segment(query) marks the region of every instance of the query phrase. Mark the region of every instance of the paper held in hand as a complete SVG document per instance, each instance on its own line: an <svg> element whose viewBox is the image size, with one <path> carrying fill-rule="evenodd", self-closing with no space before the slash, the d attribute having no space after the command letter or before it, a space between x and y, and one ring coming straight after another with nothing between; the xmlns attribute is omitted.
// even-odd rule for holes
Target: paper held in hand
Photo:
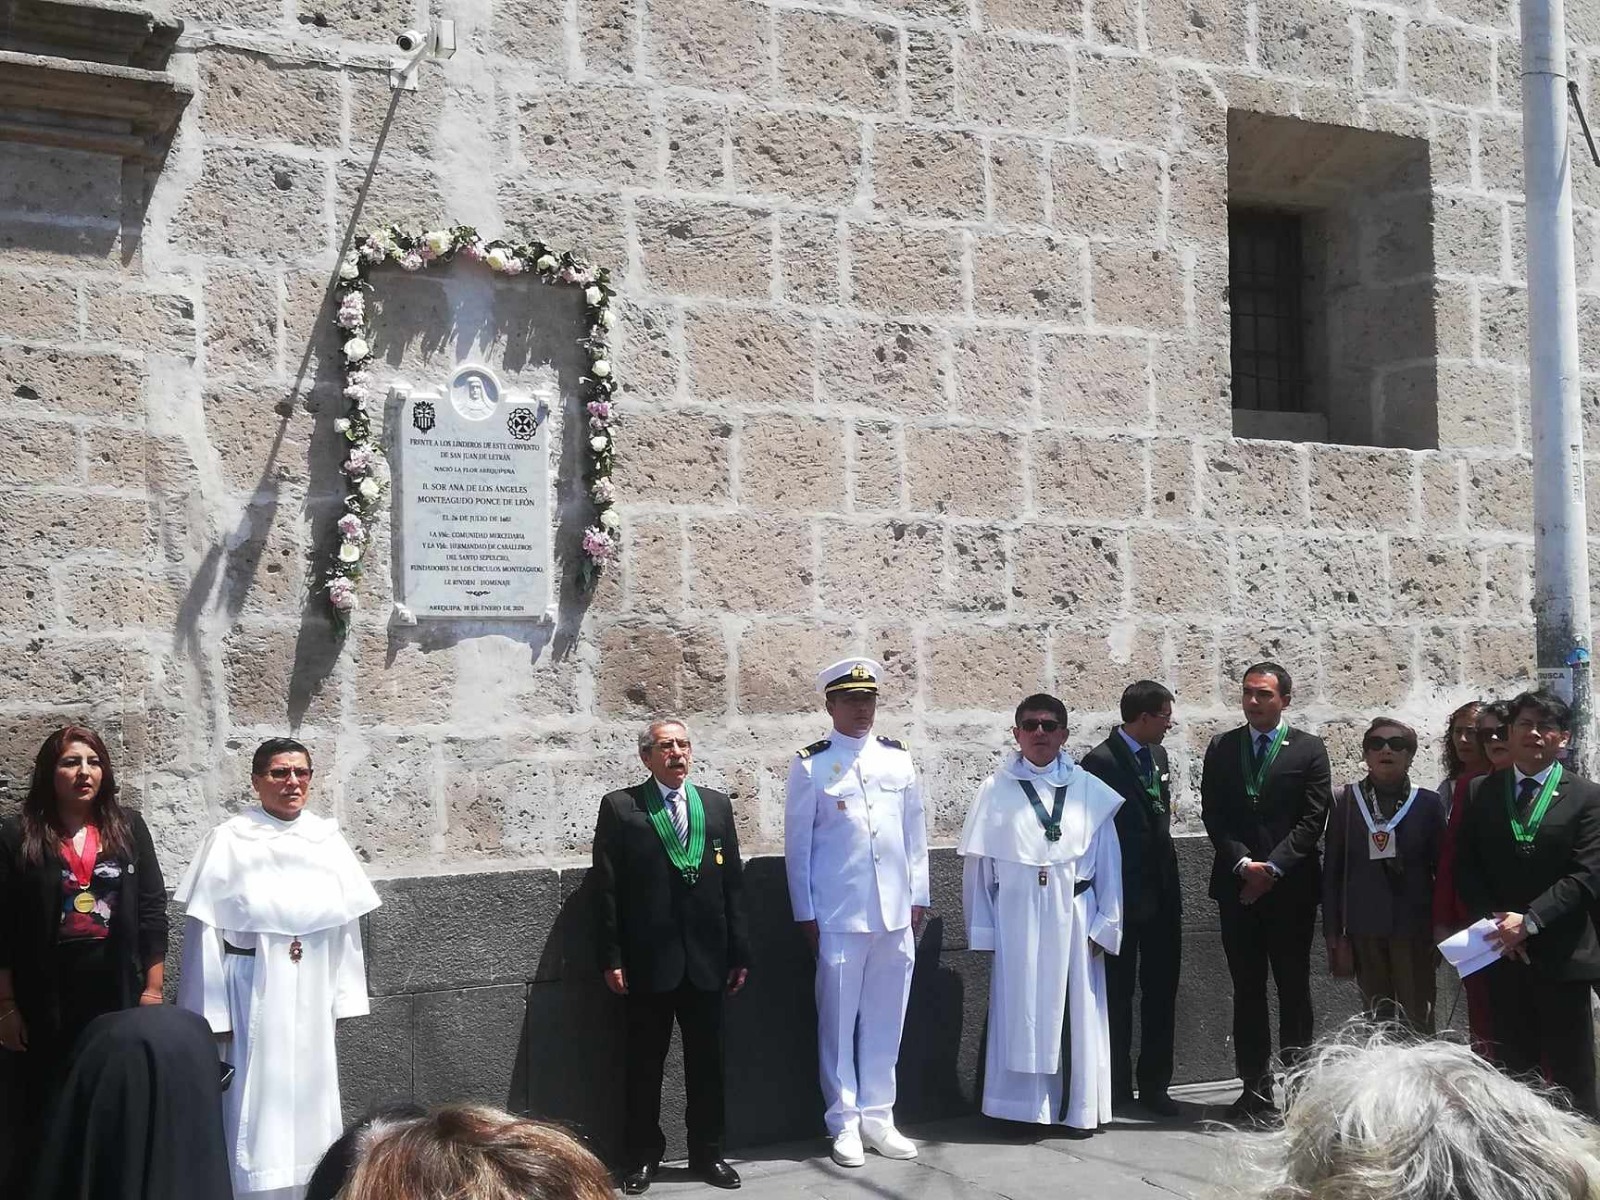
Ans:
<svg viewBox="0 0 1600 1200"><path fill-rule="evenodd" d="M1463 978L1491 965L1500 958L1500 954L1487 940L1488 934L1497 927L1491 918L1484 918L1438 944L1438 949L1444 958Z"/></svg>

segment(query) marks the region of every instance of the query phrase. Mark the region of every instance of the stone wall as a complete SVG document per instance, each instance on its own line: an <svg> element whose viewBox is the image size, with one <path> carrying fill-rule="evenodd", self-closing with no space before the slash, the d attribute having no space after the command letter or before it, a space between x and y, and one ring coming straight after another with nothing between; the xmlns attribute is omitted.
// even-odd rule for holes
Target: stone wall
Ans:
<svg viewBox="0 0 1600 1200"><path fill-rule="evenodd" d="M877 654L890 668L880 730L909 737L925 776L937 838L951 836L1024 691L1052 688L1074 709L1076 746L1100 737L1129 678L1164 678L1178 694L1179 817L1193 821L1199 757L1209 733L1233 721L1238 668L1271 653L1296 672L1295 718L1324 732L1344 773L1369 715L1395 709L1435 737L1453 701L1516 687L1531 674L1530 553L1516 39L1510 0L1363 7L1336 2L909 0L837 7L747 0L458 0L458 54L424 68L417 93L390 93L385 71L392 32L422 20L421 3L175 0L188 26L172 68L196 92L147 207L98 156L0 145L0 421L3 431L0 735L9 796L44 730L68 713L107 729L130 797L145 807L174 875L206 827L244 801L248 751L261 736L298 728L318 756L318 805L344 820L377 873L391 876L571 859L585 852L598 792L636 776L632 736L647 714L672 709L695 723L701 777L732 789L751 849L778 844L785 762L826 727L809 686L815 665L852 650ZM569 594L559 627L392 627L381 568L345 641L306 598L307 560L338 501L335 343L324 298L346 239L386 220L447 218L578 246L619 280L623 558L587 607ZM1228 393L1225 211L1230 108L1401 134L1430 147L1439 450L1421 452L1232 439ZM1600 174L1575 158L1586 364L1595 365ZM1575 75L1588 95L1600 2L1569 5Z"/></svg>

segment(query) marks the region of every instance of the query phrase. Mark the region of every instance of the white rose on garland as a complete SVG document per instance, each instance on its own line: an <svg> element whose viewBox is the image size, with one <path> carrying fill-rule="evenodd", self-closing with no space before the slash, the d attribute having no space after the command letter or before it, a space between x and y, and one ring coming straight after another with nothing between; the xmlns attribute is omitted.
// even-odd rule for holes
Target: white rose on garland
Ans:
<svg viewBox="0 0 1600 1200"><path fill-rule="evenodd" d="M344 346L344 353L347 360L352 363L361 361L370 355L370 346L364 338L357 336L349 339Z"/></svg>
<svg viewBox="0 0 1600 1200"><path fill-rule="evenodd" d="M436 255L443 255L451 248L453 239L451 233L442 229L428 232L425 238L425 242L429 249Z"/></svg>
<svg viewBox="0 0 1600 1200"><path fill-rule="evenodd" d="M598 378L603 379L609 377L611 370L610 365L608 360L604 358L595 359L591 368L594 375Z"/></svg>

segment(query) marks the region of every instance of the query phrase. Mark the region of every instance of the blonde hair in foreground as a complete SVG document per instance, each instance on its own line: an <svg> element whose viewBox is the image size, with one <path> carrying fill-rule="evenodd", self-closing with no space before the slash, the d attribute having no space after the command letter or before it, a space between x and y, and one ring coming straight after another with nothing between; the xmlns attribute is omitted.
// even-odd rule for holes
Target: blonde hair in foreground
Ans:
<svg viewBox="0 0 1600 1200"><path fill-rule="evenodd" d="M339 1194L340 1200L614 1200L609 1175L600 1162L571 1135L555 1126L515 1117L486 1106L449 1106L423 1118L377 1122L363 1139L352 1175Z"/></svg>
<svg viewBox="0 0 1600 1200"><path fill-rule="evenodd" d="M1594 1200L1600 1196L1600 1131L1535 1089L1502 1074L1465 1046L1448 1042L1412 1040L1397 1030L1354 1023L1313 1049L1290 1075L1283 1129L1244 1143L1251 1179L1237 1192L1261 1200Z"/></svg>

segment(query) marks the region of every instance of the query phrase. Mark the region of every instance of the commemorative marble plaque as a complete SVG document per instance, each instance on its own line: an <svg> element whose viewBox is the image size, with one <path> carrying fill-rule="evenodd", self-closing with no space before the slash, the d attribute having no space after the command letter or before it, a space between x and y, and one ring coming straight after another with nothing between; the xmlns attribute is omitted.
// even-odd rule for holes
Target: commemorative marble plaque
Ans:
<svg viewBox="0 0 1600 1200"><path fill-rule="evenodd" d="M552 566L552 495L550 453L550 397L508 393L491 368L470 362L456 368L442 391L422 391L398 386L396 487L400 529L398 588L401 602L416 618L543 619L556 615Z"/></svg>

